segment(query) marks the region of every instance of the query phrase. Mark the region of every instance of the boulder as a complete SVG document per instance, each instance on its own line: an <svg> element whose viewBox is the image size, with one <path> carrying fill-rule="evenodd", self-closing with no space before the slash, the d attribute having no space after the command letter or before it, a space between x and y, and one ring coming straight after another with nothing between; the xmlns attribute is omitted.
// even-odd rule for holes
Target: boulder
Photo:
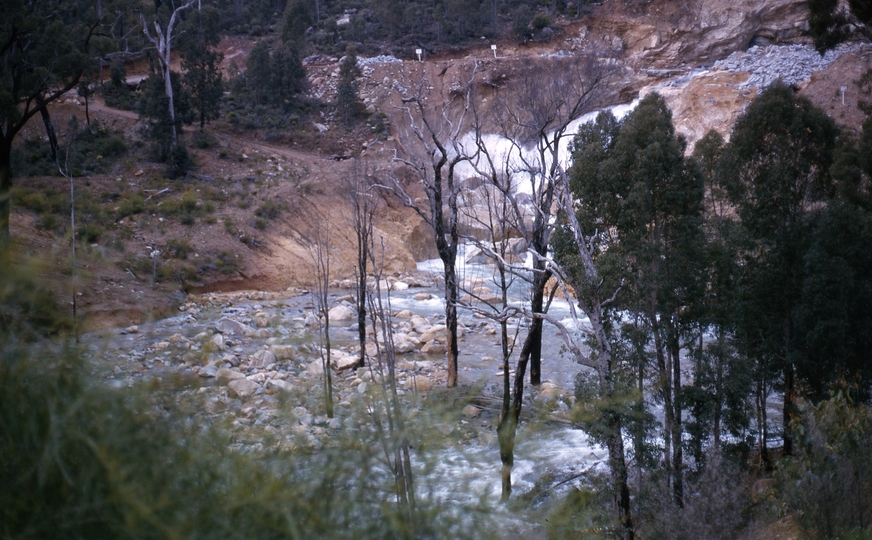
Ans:
<svg viewBox="0 0 872 540"><path fill-rule="evenodd" d="M276 363L276 357L270 350L260 350L249 356L249 366L257 368L263 368L275 363Z"/></svg>
<svg viewBox="0 0 872 540"><path fill-rule="evenodd" d="M471 404L464 407L461 412L464 417L468 419L472 419L479 415L482 409L474 405Z"/></svg>
<svg viewBox="0 0 872 540"><path fill-rule="evenodd" d="M215 327L217 331L223 334L227 334L246 335L251 329L246 325L228 317L223 317L218 320Z"/></svg>
<svg viewBox="0 0 872 540"><path fill-rule="evenodd" d="M438 340L444 343L447 342L447 327L444 325L435 325L425 332L422 332L420 340L423 344L434 340Z"/></svg>
<svg viewBox="0 0 872 540"><path fill-rule="evenodd" d="M288 345L273 345L270 349L276 360L294 360L298 355L298 351L294 346Z"/></svg>
<svg viewBox="0 0 872 540"><path fill-rule="evenodd" d="M413 228L405 238L405 247L417 263L418 262L438 258L439 256L435 243L433 229L423 220Z"/></svg>
<svg viewBox="0 0 872 540"><path fill-rule="evenodd" d="M291 383L284 380L278 379L273 379L268 382L266 386L267 390L277 391L290 392L294 389L294 385Z"/></svg>
<svg viewBox="0 0 872 540"><path fill-rule="evenodd" d="M395 315L396 320L397 319L411 319L414 315L412 311L407 309L399 312Z"/></svg>
<svg viewBox="0 0 872 540"><path fill-rule="evenodd" d="M432 295L428 293L419 293L414 296L414 300L417 301L424 301L432 299Z"/></svg>
<svg viewBox="0 0 872 540"><path fill-rule="evenodd" d="M417 375L412 380L412 387L420 392L424 392L428 391L432 389L434 385L434 381L428 377L421 375Z"/></svg>
<svg viewBox="0 0 872 540"><path fill-rule="evenodd" d="M218 368L213 365L204 366L199 370L198 375L203 378L214 378L217 374Z"/></svg>
<svg viewBox="0 0 872 540"><path fill-rule="evenodd" d="M331 322L340 321L347 321L354 320L357 318L357 314L354 310L344 305L340 304L335 306L328 311L328 317Z"/></svg>
<svg viewBox="0 0 872 540"><path fill-rule="evenodd" d="M321 376L324 372L322 362L320 359L316 359L308 365L305 371L306 374L310 376Z"/></svg>
<svg viewBox="0 0 872 540"><path fill-rule="evenodd" d="M219 351L223 351L226 350L226 346L224 338L222 334L218 333L212 337L211 342L216 346Z"/></svg>
<svg viewBox="0 0 872 540"><path fill-rule="evenodd" d="M246 377L240 372L227 368L219 368L216 373L216 380L219 385L227 385L234 380L242 379Z"/></svg>
<svg viewBox="0 0 872 540"><path fill-rule="evenodd" d="M259 328L255 329L249 328L245 334L246 337L255 338L259 338L263 339L267 338L272 337L272 333L269 329L265 328Z"/></svg>
<svg viewBox="0 0 872 540"><path fill-rule="evenodd" d="M421 353L426 354L443 354L447 351L446 345L435 340L427 342L421 349Z"/></svg>
<svg viewBox="0 0 872 540"><path fill-rule="evenodd" d="M423 334L430 330L432 326L426 318L417 315L410 318L409 322L413 329L420 334Z"/></svg>
<svg viewBox="0 0 872 540"><path fill-rule="evenodd" d="M478 247L473 247L467 250L465 261L468 264L488 264L494 261L490 254Z"/></svg>
<svg viewBox="0 0 872 540"><path fill-rule="evenodd" d="M228 383L228 387L239 397L247 397L253 395L258 390L259 386L258 384L245 378L232 380Z"/></svg>
<svg viewBox="0 0 872 540"><path fill-rule="evenodd" d="M402 333L398 333L394 335L394 351L398 354L406 354L417 350L419 344L418 340L411 338L406 334Z"/></svg>
<svg viewBox="0 0 872 540"><path fill-rule="evenodd" d="M359 358L355 356L337 351L332 351L331 358L332 363L335 368L340 371L352 368L357 364Z"/></svg>
<svg viewBox="0 0 872 540"><path fill-rule="evenodd" d="M236 355L232 354L226 354L222 359L222 363L227 363L234 367L239 365L240 362L238 357Z"/></svg>

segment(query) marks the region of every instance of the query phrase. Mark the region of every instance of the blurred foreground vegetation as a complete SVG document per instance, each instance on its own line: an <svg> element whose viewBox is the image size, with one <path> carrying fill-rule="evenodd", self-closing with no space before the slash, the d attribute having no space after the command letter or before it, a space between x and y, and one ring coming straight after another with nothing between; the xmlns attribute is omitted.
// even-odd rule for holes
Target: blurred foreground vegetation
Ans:
<svg viewBox="0 0 872 540"><path fill-rule="evenodd" d="M230 433L216 426L197 425L191 418L189 406L152 392L146 387L118 390L105 387L91 372L86 356L67 341L70 320L59 312L57 298L38 281L36 266L1 260L5 279L0 294L0 488L0 539L130 538L483 538L486 520L474 519L472 514L441 507L421 495L412 520L397 506L392 476L379 461L380 456L372 442L336 434L330 445L313 454L308 450L247 453L230 449Z"/></svg>

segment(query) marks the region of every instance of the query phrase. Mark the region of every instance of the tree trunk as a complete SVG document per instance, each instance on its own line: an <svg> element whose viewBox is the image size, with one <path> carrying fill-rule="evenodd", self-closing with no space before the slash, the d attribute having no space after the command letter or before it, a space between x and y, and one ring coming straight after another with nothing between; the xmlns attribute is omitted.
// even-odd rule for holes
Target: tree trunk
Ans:
<svg viewBox="0 0 872 540"><path fill-rule="evenodd" d="M174 105L174 98L171 77L169 51L169 44L167 44L167 57L165 61L162 57L161 62L163 66L165 84L165 92L168 102L168 110L171 126L171 141L172 147L176 147L178 138L176 127Z"/></svg>
<svg viewBox="0 0 872 540"><path fill-rule="evenodd" d="M531 290L531 310L534 315L528 334L528 338L530 341L529 353L530 357L530 384L535 387L541 386L541 347L543 328L543 319L534 316L537 313L543 313L544 305L544 292L545 286L551 274L545 270L545 262L542 260L537 260L534 264L535 273L533 283Z"/></svg>
<svg viewBox="0 0 872 540"><path fill-rule="evenodd" d="M0 248L4 248L8 246L10 238L10 232L9 228L10 222L11 196L11 138L4 137L0 139Z"/></svg>
<svg viewBox="0 0 872 540"><path fill-rule="evenodd" d="M785 387L783 405L783 420L782 424L783 434L783 452L785 456L789 456L793 454L793 441L791 431L790 423L793 414L794 392L794 368L792 363L788 362L784 370Z"/></svg>
<svg viewBox="0 0 872 540"><path fill-rule="evenodd" d="M723 406L723 361L725 342L725 337L723 329L718 328L718 347L715 359L716 363L715 400L715 406L713 424L713 442L715 451L720 453L721 417L721 410Z"/></svg>
<svg viewBox="0 0 872 540"><path fill-rule="evenodd" d="M672 389L671 366L667 364L667 360L659 323L656 313L648 316L651 325L659 374L658 384L664 403L664 461L671 484L672 476L672 439L674 420L672 404Z"/></svg>
<svg viewBox="0 0 872 540"><path fill-rule="evenodd" d="M325 308L324 312L325 326L326 364L324 367L325 377L325 407L327 417L331 419L334 417L332 378L331 361L331 345L329 331L329 316L326 307L326 300L324 304ZM324 295L326 298L326 283L329 278L325 277L325 288Z"/></svg>
<svg viewBox="0 0 872 540"><path fill-rule="evenodd" d="M49 140L52 158L53 162L57 162L58 156L58 139L49 112L45 103L40 100L38 102L40 109L40 114Z"/></svg>
<svg viewBox="0 0 872 540"><path fill-rule="evenodd" d="M458 383L458 356L459 352L457 340L457 282L454 257L443 257L443 263L445 267L445 274L446 323L448 340L447 349L447 388L455 387Z"/></svg>
<svg viewBox="0 0 872 540"><path fill-rule="evenodd" d="M511 476L513 465L513 453L517 422L517 416L512 408L509 364L508 321L503 317L500 321L501 335L501 349L503 360L503 398L497 431L502 468L501 473L501 502L505 502L510 498L512 489ZM505 268L500 262L499 266L502 303L503 310L508 307L508 300ZM501 255L505 256L505 249Z"/></svg>
<svg viewBox="0 0 872 540"><path fill-rule="evenodd" d="M682 431L681 384L681 366L679 337L675 326L670 317L667 317L668 347L672 372L672 405L673 413L672 436L672 445L673 453L672 457L673 489L674 500L678 507L683 507L683 456Z"/></svg>

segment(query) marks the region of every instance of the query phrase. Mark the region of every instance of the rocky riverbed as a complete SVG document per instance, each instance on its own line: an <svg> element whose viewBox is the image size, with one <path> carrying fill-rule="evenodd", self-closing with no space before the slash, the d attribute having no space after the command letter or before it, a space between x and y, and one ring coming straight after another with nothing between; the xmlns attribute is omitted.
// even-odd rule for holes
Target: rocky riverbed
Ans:
<svg viewBox="0 0 872 540"><path fill-rule="evenodd" d="M243 292L194 296L179 308L179 315L152 323L83 336L97 375L110 386L126 391L147 390L155 399L189 404L191 422L226 429L232 434L232 448L240 452L283 451L316 451L345 435L372 435L376 430L372 416L381 392L381 372L375 364L356 371L350 367L358 358L357 331L348 282L337 282L331 293L331 331L335 416L326 417L323 396L323 371L317 319L310 293L294 289L283 293ZM462 310L460 321L460 389L446 390L444 306L439 298L438 279L426 272L384 282L390 288L397 359L398 394L410 419L425 412L432 425L427 428L437 442L428 445L437 450L429 473L463 479L456 491L449 489L440 495L455 501L499 496L499 459L495 431L502 382L497 325L489 319ZM554 331L547 333L543 370L544 382L539 389L529 389L516 452L515 484L518 494L533 487L544 472L559 477L588 469L600 461L598 448L589 444L585 435L569 426L568 413L574 401L571 384L580 367L560 352L560 342ZM484 287L480 278L466 277L467 286ZM429 412L441 410L436 420Z"/></svg>

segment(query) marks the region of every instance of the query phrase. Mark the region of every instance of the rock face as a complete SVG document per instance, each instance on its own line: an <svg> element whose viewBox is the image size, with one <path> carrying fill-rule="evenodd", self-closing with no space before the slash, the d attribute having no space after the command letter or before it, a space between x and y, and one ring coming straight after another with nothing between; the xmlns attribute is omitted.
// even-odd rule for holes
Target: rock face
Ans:
<svg viewBox="0 0 872 540"><path fill-rule="evenodd" d="M407 235L405 242L405 248L412 256L416 262L438 258L439 256L433 236L433 230L426 222L422 221Z"/></svg>
<svg viewBox="0 0 872 540"><path fill-rule="evenodd" d="M636 3L628 3L617 8L612 15L604 14L596 19L596 28L583 28L580 39L590 39L588 32L612 48L626 54L631 63L640 68L669 69L679 68L683 62L702 64L724 58L736 51L744 50L753 45L791 42L804 39L803 34L807 28L807 0L734 0L730 2L719 0L691 0L687 2L658 3L641 6Z"/></svg>

